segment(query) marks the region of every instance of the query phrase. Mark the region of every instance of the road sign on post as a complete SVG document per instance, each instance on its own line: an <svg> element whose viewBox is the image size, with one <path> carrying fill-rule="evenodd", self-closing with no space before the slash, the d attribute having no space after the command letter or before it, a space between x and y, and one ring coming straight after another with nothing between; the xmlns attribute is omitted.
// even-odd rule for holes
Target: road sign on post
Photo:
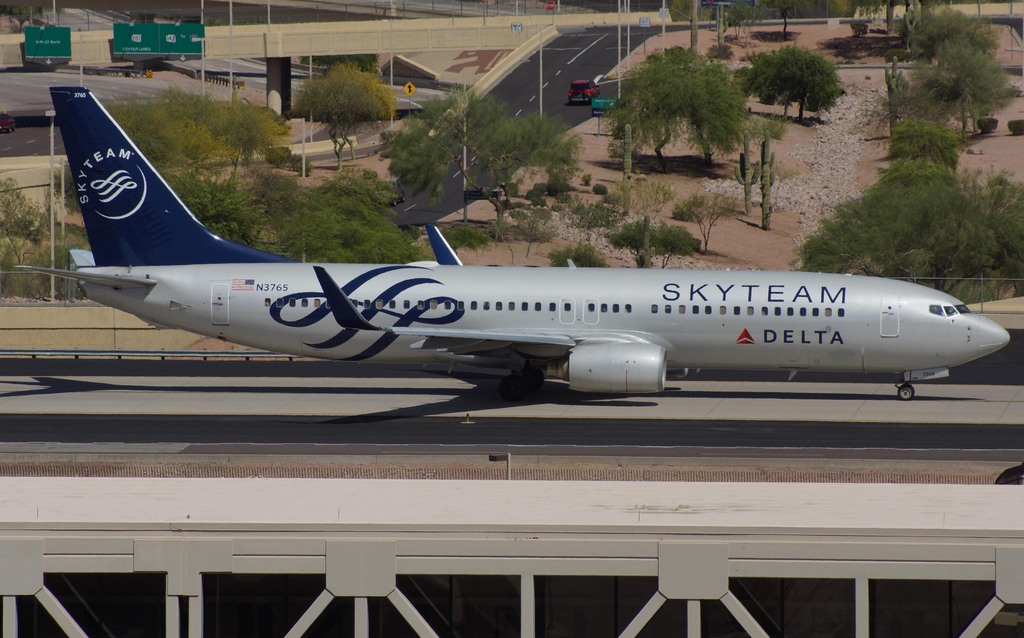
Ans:
<svg viewBox="0 0 1024 638"><path fill-rule="evenodd" d="M404 92L411 97L417 90L415 86L409 81L403 88Z"/></svg>
<svg viewBox="0 0 1024 638"><path fill-rule="evenodd" d="M512 23L511 24L511 31L514 33L518 33L522 32L523 28L523 23L519 22L514 22Z"/></svg>
<svg viewBox="0 0 1024 638"><path fill-rule="evenodd" d="M548 11L554 11L555 9L555 4L554 0L547 0L545 4L545 9Z"/></svg>
<svg viewBox="0 0 1024 638"><path fill-rule="evenodd" d="M658 10L659 19L666 20L670 18L670 9L663 7Z"/></svg>
<svg viewBox="0 0 1024 638"><path fill-rule="evenodd" d="M648 28L651 26L651 22L650 17L643 16L639 18L639 26L642 28Z"/></svg>
<svg viewBox="0 0 1024 638"><path fill-rule="evenodd" d="M205 26L201 24L189 23L180 23L176 24L159 24L160 44L160 50L164 57L184 61L190 59L201 59L202 55L203 41L205 37Z"/></svg>
<svg viewBox="0 0 1024 638"><path fill-rule="evenodd" d="M60 27L48 26L44 27L28 26L24 29L25 42L24 53L24 61L48 65L66 64L71 58L71 32L70 27Z"/></svg>
<svg viewBox="0 0 1024 638"><path fill-rule="evenodd" d="M147 60L161 57L160 44L160 32L159 25L152 23L133 22L127 23L113 23L113 56L128 60Z"/></svg>
<svg viewBox="0 0 1024 638"><path fill-rule="evenodd" d="M618 105L619 101L619 98L592 98L591 105L592 117L599 117L603 116L604 112Z"/></svg>

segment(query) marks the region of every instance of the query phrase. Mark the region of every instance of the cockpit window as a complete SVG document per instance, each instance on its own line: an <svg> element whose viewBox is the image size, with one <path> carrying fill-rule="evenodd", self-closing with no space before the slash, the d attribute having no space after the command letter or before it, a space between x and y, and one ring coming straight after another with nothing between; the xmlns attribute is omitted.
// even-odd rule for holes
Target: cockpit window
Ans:
<svg viewBox="0 0 1024 638"><path fill-rule="evenodd" d="M929 305L929 313L937 315L941 317L945 315L944 314L941 305Z"/></svg>
<svg viewBox="0 0 1024 638"><path fill-rule="evenodd" d="M953 317L960 313L958 313L955 307L951 306L944 306L943 308L947 317Z"/></svg>
<svg viewBox="0 0 1024 638"><path fill-rule="evenodd" d="M971 314L971 310L964 304L960 304L956 306L957 311L961 314Z"/></svg>

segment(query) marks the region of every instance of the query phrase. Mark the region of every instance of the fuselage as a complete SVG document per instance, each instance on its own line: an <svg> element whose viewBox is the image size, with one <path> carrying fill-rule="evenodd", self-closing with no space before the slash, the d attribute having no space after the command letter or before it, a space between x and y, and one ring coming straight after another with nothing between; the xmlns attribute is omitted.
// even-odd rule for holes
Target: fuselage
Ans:
<svg viewBox="0 0 1024 638"><path fill-rule="evenodd" d="M669 368L771 369L891 372L950 367L978 358L1005 345L1009 335L994 322L969 312L957 298L909 282L856 276L796 272L538 268L413 265L392 266L324 264L330 274L369 322L377 326L430 327L567 335L584 345L627 338L663 346ZM329 359L404 362L453 360L436 343L422 348L424 338L341 328L332 316L311 264L213 264L209 265L134 267L131 276L156 278L158 284L148 289L83 284L90 297L157 323L262 349ZM513 348L520 357L542 359L553 355L548 346L527 343ZM126 268L96 268L96 273L126 273Z"/></svg>

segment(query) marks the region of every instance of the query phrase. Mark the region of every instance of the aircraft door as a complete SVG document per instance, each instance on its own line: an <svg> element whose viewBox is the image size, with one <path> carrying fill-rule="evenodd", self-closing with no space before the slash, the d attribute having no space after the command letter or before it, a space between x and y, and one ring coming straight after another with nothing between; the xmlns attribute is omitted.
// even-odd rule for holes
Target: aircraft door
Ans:
<svg viewBox="0 0 1024 638"><path fill-rule="evenodd" d="M564 324L574 324L576 319L575 314L575 300L563 298L559 303L559 314L560 322Z"/></svg>
<svg viewBox="0 0 1024 638"><path fill-rule="evenodd" d="M598 323L600 318L599 303L598 299L585 299L583 309L583 322L586 324L593 325Z"/></svg>
<svg viewBox="0 0 1024 638"><path fill-rule="evenodd" d="M880 311L880 337L898 337L900 328L900 297L893 295L882 295Z"/></svg>
<svg viewBox="0 0 1024 638"><path fill-rule="evenodd" d="M213 283L211 289L211 321L213 325L229 325L229 284L225 283Z"/></svg>

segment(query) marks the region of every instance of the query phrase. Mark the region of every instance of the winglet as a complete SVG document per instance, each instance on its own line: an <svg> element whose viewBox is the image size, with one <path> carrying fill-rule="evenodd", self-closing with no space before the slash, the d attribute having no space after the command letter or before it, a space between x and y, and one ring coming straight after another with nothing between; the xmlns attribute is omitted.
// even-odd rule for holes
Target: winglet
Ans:
<svg viewBox="0 0 1024 638"><path fill-rule="evenodd" d="M443 265L455 265L459 266L463 265L461 261L438 229L432 223L425 226L431 246L438 264Z"/></svg>
<svg viewBox="0 0 1024 638"><path fill-rule="evenodd" d="M314 270L335 319L341 328L360 330L383 330L371 324L361 315L347 295L340 289L323 267L314 265Z"/></svg>

